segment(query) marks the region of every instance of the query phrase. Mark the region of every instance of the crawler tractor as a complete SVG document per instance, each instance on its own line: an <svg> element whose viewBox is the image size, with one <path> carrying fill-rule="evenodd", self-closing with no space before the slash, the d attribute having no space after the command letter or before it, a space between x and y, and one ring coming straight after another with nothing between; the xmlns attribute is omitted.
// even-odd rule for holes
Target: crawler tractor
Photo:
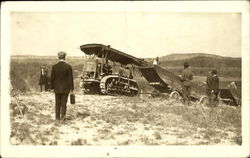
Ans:
<svg viewBox="0 0 250 158"><path fill-rule="evenodd" d="M132 96L137 95L138 91L138 87L137 83L133 78L135 70L135 65L142 66L146 64L144 60L134 57L112 48L110 46L106 46L101 44L88 44L80 46L80 47L83 52L89 56L84 65L83 72L81 79L81 87L84 93L94 93L114 95L116 94Z"/></svg>

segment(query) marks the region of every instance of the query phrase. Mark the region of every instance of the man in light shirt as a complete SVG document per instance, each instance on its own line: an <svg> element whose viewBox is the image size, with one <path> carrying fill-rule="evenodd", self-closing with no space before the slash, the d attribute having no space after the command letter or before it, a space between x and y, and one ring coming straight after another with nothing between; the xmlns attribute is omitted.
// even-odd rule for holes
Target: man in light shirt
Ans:
<svg viewBox="0 0 250 158"><path fill-rule="evenodd" d="M153 65L159 66L159 57L155 57L157 58L153 61Z"/></svg>

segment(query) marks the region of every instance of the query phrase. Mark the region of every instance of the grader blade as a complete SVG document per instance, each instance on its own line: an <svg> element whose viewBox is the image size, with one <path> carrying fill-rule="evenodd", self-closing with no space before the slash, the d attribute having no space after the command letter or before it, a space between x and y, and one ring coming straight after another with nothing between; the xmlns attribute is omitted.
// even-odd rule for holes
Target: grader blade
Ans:
<svg viewBox="0 0 250 158"><path fill-rule="evenodd" d="M176 75L172 72L166 69L164 69L158 66L153 66L149 67L140 67L139 69L143 75L149 83L152 86L157 90L160 92L171 92L176 91L181 95L183 95L182 90L182 82L180 77ZM191 97L194 99L198 99L202 96L206 95L206 90L205 92L204 84L199 83L195 82L192 82L191 85Z"/></svg>

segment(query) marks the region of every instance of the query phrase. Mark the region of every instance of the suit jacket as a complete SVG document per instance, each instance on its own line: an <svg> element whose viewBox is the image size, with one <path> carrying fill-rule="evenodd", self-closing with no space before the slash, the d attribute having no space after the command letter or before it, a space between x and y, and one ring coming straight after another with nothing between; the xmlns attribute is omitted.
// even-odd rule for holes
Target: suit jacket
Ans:
<svg viewBox="0 0 250 158"><path fill-rule="evenodd" d="M219 79L217 75L214 75L211 79L211 90L214 90L215 93L218 93L219 91Z"/></svg>
<svg viewBox="0 0 250 158"><path fill-rule="evenodd" d="M51 73L51 89L54 89L54 92L57 93L68 93L71 91L69 90L74 90L74 85L73 78L72 67L68 64L63 61L61 61L54 65L53 65Z"/></svg>

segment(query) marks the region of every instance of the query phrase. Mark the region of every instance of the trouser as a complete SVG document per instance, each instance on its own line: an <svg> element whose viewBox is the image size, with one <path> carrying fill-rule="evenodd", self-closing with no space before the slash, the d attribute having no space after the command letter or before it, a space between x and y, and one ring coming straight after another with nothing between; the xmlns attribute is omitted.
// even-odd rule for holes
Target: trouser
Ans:
<svg viewBox="0 0 250 158"><path fill-rule="evenodd" d="M44 88L44 91L48 91L49 87L49 85L47 84L41 84L40 87L41 92L42 92Z"/></svg>
<svg viewBox="0 0 250 158"><path fill-rule="evenodd" d="M57 120L63 119L66 115L66 111L67 105L66 107L68 97L68 93L55 93L55 116Z"/></svg>
<svg viewBox="0 0 250 158"><path fill-rule="evenodd" d="M49 89L49 84L47 84L49 83L45 84L45 91L48 91Z"/></svg>
<svg viewBox="0 0 250 158"><path fill-rule="evenodd" d="M218 92L211 93L211 90L207 90L207 94L209 99L209 102L210 106L216 106L218 103Z"/></svg>
<svg viewBox="0 0 250 158"><path fill-rule="evenodd" d="M185 105L187 103L189 106L191 98L190 96L190 93L191 87L189 86L183 86L183 91L184 99L184 103Z"/></svg>
<svg viewBox="0 0 250 158"><path fill-rule="evenodd" d="M41 93L42 92L44 88L45 91L45 86L46 85L42 84L40 86Z"/></svg>

